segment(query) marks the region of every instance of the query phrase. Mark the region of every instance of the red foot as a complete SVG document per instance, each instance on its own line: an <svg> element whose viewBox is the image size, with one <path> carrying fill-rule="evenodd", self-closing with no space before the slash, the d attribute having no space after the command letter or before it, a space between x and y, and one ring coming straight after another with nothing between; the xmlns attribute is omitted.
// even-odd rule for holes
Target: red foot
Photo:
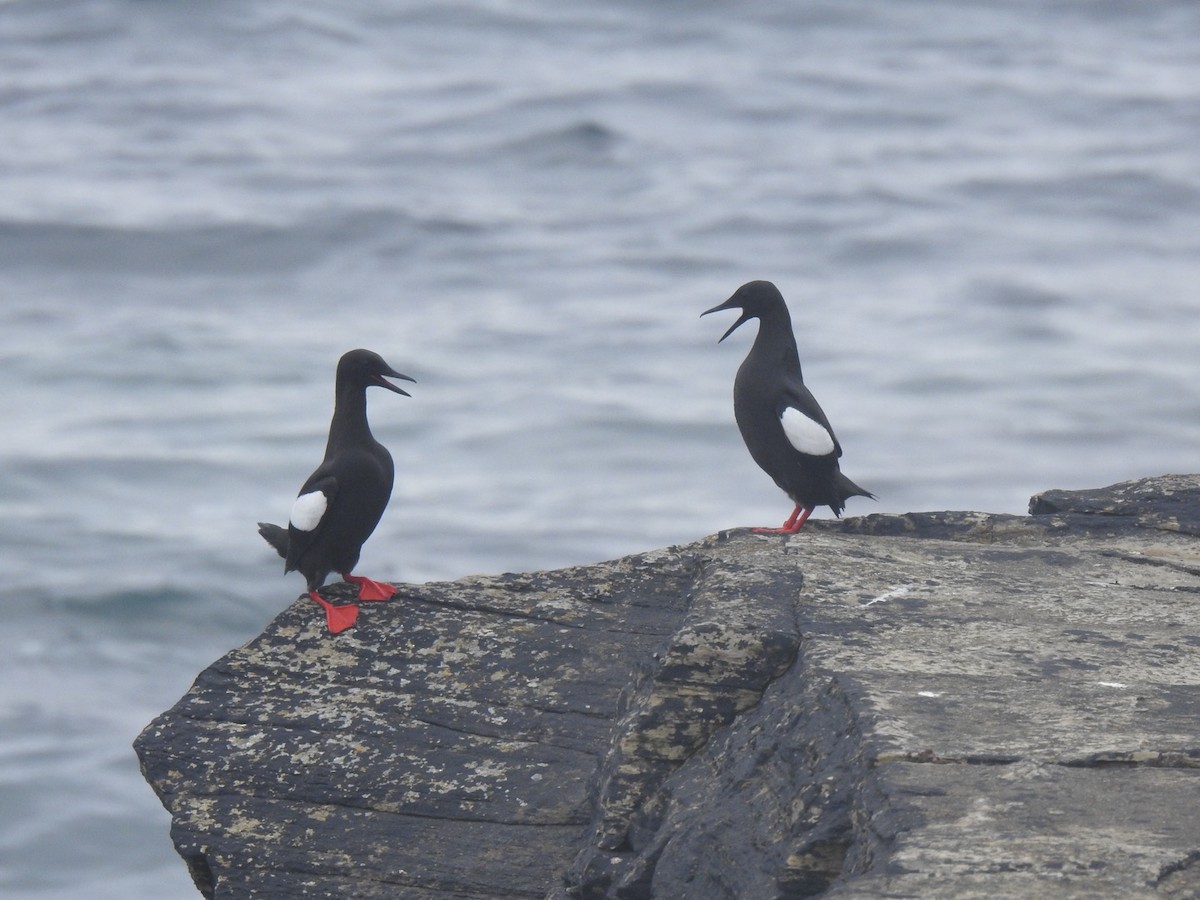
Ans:
<svg viewBox="0 0 1200 900"><path fill-rule="evenodd" d="M813 509L804 508L797 505L788 519L781 528L751 528L752 533L763 534L794 534L799 532L813 511Z"/></svg>
<svg viewBox="0 0 1200 900"><path fill-rule="evenodd" d="M359 584L359 599L365 601L385 601L391 598L397 591L394 587L386 583L378 582L366 577L353 575L348 573L341 573L345 581Z"/></svg>
<svg viewBox="0 0 1200 900"><path fill-rule="evenodd" d="M342 632L354 625L358 615L358 607L352 604L348 605L334 605L323 599L316 591L308 593L310 597L325 609L328 632L335 634Z"/></svg>

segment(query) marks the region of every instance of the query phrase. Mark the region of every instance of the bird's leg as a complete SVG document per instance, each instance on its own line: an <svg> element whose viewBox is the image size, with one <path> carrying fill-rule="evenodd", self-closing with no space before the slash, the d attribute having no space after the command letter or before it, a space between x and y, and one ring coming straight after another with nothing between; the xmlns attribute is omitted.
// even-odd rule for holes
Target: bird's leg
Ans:
<svg viewBox="0 0 1200 900"><path fill-rule="evenodd" d="M794 508L790 516L781 527L780 531L784 533L792 533L794 525L796 531L801 526L795 526L796 521L801 512L802 508L798 503ZM805 517L806 519L809 511L805 509ZM801 520L801 525L803 524L803 520Z"/></svg>
<svg viewBox="0 0 1200 900"><path fill-rule="evenodd" d="M365 601L385 601L391 598L397 591L394 587L386 583L378 582L366 577L353 575L347 572L341 574L345 581L357 584L359 588L359 599Z"/></svg>
<svg viewBox="0 0 1200 900"><path fill-rule="evenodd" d="M801 507L798 503L787 521L779 528L751 528L752 533L765 534L794 534L799 532L814 509Z"/></svg>
<svg viewBox="0 0 1200 900"><path fill-rule="evenodd" d="M813 508L804 508L797 521L796 511L783 529L783 533L794 534L799 532L813 511Z"/></svg>
<svg viewBox="0 0 1200 900"><path fill-rule="evenodd" d="M358 614L358 607L352 604L348 605L334 605L323 599L317 591L310 591L309 596L325 609L327 626L330 633L337 634L349 628L354 625Z"/></svg>

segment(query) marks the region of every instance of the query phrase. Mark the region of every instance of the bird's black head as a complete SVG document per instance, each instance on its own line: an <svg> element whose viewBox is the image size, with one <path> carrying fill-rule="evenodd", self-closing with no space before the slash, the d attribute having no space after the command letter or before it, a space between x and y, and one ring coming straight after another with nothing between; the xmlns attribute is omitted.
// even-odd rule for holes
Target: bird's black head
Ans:
<svg viewBox="0 0 1200 900"><path fill-rule="evenodd" d="M409 397L408 392L386 380L385 375L415 383L415 379L396 371L390 367L382 357L375 352L363 349L357 349L345 353L339 361L337 372L337 380L339 384L349 384L365 388L372 385L376 385Z"/></svg>
<svg viewBox="0 0 1200 900"><path fill-rule="evenodd" d="M701 316L729 309L742 309L742 314L727 330L717 342L720 343L740 326L750 319L777 315L781 308L786 315L786 306L781 294L774 284L768 281L756 280L743 285L725 302L705 311Z"/></svg>

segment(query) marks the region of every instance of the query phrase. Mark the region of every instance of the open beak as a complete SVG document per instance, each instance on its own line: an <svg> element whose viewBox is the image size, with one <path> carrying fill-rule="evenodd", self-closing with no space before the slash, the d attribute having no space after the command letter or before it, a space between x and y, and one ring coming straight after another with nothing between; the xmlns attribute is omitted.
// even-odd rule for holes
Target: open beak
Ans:
<svg viewBox="0 0 1200 900"><path fill-rule="evenodd" d="M741 315L726 331L718 341L719 344L734 331L752 317L743 310ZM730 300L701 313L701 317L712 313L729 309L738 309L742 308Z"/></svg>
<svg viewBox="0 0 1200 900"><path fill-rule="evenodd" d="M373 381L380 386L402 395L412 397L408 392L386 380L382 375L376 374L371 376ZM386 374L392 377L402 379L410 382L415 383L415 379L390 369Z"/></svg>

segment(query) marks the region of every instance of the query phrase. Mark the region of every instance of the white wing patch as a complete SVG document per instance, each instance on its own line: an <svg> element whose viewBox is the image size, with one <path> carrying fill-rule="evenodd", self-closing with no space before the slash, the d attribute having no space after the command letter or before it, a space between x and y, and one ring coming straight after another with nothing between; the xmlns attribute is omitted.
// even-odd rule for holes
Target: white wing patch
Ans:
<svg viewBox="0 0 1200 900"><path fill-rule="evenodd" d="M814 456L824 456L833 453L835 449L834 439L826 428L794 407L786 407L781 415L780 420L786 436L793 447L801 453Z"/></svg>
<svg viewBox="0 0 1200 900"><path fill-rule="evenodd" d="M327 497L318 490L298 496L293 505L290 518L290 524L298 530L307 532L313 530L319 523L327 508Z"/></svg>

